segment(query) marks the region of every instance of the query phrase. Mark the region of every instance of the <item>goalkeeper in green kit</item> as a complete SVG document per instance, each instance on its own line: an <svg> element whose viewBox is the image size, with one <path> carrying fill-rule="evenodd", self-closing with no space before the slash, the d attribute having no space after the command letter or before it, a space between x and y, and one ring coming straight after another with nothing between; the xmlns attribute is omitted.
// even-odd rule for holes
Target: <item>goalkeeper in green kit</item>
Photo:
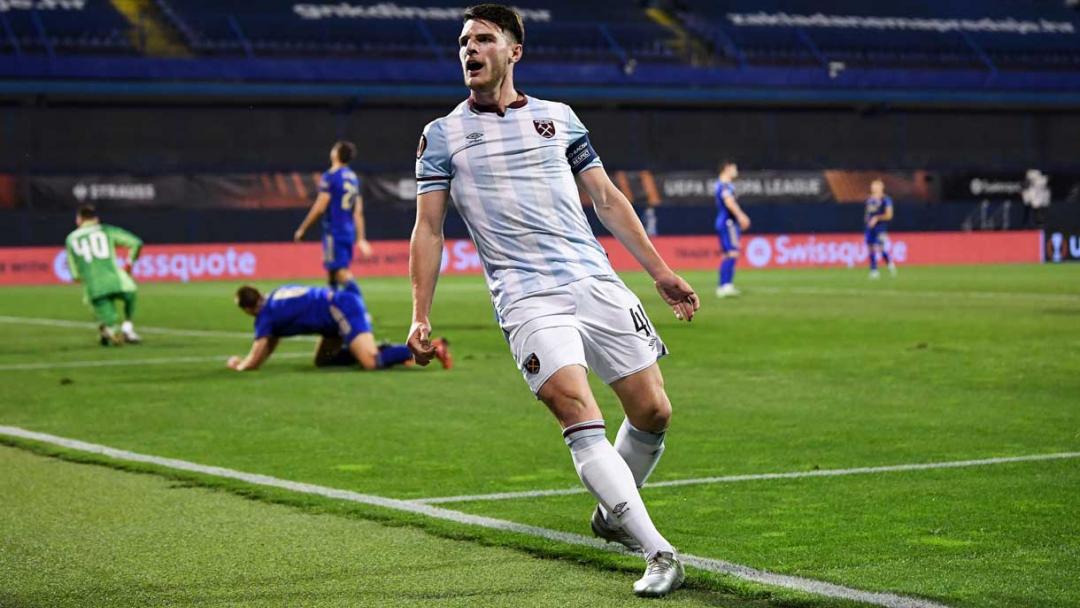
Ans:
<svg viewBox="0 0 1080 608"><path fill-rule="evenodd" d="M136 286L129 273L131 268L138 256L143 243L137 236L121 228L101 223L94 206L84 205L77 210L76 221L77 229L68 235L65 242L68 263L73 281L81 281L85 287L85 299L91 305L100 324L100 338L102 346L117 345L122 343L137 344L141 341L134 329L132 322L136 301ZM126 262L117 259L116 246L128 249L129 255ZM119 300L124 304L124 319L121 324L117 308Z"/></svg>

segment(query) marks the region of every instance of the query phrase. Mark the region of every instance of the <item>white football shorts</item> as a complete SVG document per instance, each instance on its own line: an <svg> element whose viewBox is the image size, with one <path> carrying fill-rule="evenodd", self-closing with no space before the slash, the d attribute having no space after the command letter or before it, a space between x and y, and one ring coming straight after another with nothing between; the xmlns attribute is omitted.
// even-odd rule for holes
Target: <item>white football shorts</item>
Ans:
<svg viewBox="0 0 1080 608"><path fill-rule="evenodd" d="M535 395L556 370L569 365L578 365L592 370L607 384L647 368L668 352L636 296L616 277L587 277L569 284L531 294L511 304L501 315L500 324L507 338L517 366Z"/></svg>

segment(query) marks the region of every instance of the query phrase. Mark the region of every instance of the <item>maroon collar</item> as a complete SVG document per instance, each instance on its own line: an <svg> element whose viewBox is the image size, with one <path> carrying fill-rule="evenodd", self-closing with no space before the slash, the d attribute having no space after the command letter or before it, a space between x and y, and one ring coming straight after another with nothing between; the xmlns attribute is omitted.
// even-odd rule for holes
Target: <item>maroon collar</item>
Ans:
<svg viewBox="0 0 1080 608"><path fill-rule="evenodd" d="M500 117L504 116L504 112L500 112L496 105L478 104L470 97L468 101L469 108L474 112L481 113L497 113ZM506 109L519 109L523 107L527 104L527 96L518 89L517 94L521 97L508 105Z"/></svg>

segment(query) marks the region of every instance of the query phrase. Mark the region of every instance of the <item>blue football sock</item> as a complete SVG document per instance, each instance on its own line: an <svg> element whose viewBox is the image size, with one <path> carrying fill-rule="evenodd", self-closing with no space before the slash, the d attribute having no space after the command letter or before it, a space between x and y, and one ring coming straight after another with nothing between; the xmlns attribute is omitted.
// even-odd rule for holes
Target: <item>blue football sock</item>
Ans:
<svg viewBox="0 0 1080 608"><path fill-rule="evenodd" d="M874 249L870 249L869 256L870 267L871 271L876 271L878 266L877 253Z"/></svg>
<svg viewBox="0 0 1080 608"><path fill-rule="evenodd" d="M407 361L412 359L412 353L406 345L396 344L392 344L381 347L377 359L377 368L387 368Z"/></svg>
<svg viewBox="0 0 1080 608"><path fill-rule="evenodd" d="M890 257L888 253L883 249L881 253L882 257L884 260L886 264L892 263L891 262Z"/></svg>
<svg viewBox="0 0 1080 608"><path fill-rule="evenodd" d="M722 286L732 283L735 269L735 259L727 256L722 262L720 268L720 285Z"/></svg>

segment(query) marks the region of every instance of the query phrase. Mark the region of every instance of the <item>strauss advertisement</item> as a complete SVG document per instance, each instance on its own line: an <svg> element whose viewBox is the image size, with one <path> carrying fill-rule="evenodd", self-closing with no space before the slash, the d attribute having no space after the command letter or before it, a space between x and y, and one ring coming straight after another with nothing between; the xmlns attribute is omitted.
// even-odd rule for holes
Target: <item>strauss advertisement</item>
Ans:
<svg viewBox="0 0 1080 608"><path fill-rule="evenodd" d="M314 243L254 243L250 244L148 245L131 269L137 281L187 282L192 281L322 278L321 246ZM1034 263L1043 261L1044 242L1040 231L969 233L896 233L887 248L899 264L933 265L942 264ZM855 267L866 263L868 252L862 235L854 234L752 236L744 239L742 251L746 268ZM0 284L61 284L71 282L65 250L55 247L0 248ZM715 270L721 258L716 237L705 236L688 237L658 237L653 240L659 252L677 270ZM408 274L408 241L376 241L372 258L354 260L353 269L358 276L404 276ZM471 240L448 240L444 246L441 270L444 274L480 274L483 270L479 256ZM613 239L609 237L600 239L617 271L639 270L632 256ZM1065 252L1070 244L1062 238Z"/></svg>

